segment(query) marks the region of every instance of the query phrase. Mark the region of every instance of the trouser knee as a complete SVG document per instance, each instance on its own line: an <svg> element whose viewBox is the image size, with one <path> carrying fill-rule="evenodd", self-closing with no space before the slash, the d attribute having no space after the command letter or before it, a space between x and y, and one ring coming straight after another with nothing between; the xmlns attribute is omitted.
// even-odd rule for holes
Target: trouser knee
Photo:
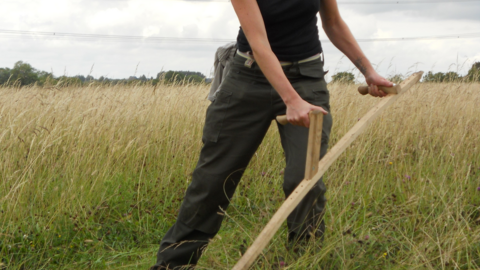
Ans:
<svg viewBox="0 0 480 270"><path fill-rule="evenodd" d="M216 174L212 174L204 170L196 169L193 176L194 179L188 188L177 219L190 227L204 232L214 234L218 232L224 217L224 212L227 208L243 173L243 170L238 170L232 173Z"/></svg>

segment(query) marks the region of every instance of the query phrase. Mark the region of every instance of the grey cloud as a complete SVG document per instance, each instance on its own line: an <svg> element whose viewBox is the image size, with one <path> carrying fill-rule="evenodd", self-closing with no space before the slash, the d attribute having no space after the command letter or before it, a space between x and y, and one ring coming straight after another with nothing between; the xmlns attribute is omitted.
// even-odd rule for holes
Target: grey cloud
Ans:
<svg viewBox="0 0 480 270"><path fill-rule="evenodd" d="M407 16L443 20L447 19L468 20L473 20L480 21L480 3L476 2L462 2L458 3L447 3L413 4L399 4L387 5L383 4L379 5L348 5L340 6L341 10L352 10L360 14L365 15L387 16L393 12L401 12Z"/></svg>
<svg viewBox="0 0 480 270"><path fill-rule="evenodd" d="M230 39L234 40L238 32L239 25L230 3L205 3L179 4L173 1L96 1L86 0L79 2L72 1L64 2L68 7L63 13L50 9L40 12L36 9L36 2L31 5L14 4L9 6L1 6L11 11L0 18L3 29L116 35L211 38ZM160 70L189 70L200 71L208 76L212 67L214 52L221 43L208 43L174 42L151 43L96 40L42 40L11 38L2 37L0 44L0 67L12 67L16 61L21 60L31 63L36 68L49 71L53 69L56 75L63 75L65 71L68 75L87 74L95 63L92 75L114 78L123 78L133 75L139 62L137 75L155 76ZM479 14L478 5L464 3L456 5L420 5L396 6L394 11L388 5L340 6L343 15L356 37L361 38L437 35L464 32L472 32L480 27L477 17L468 21L475 14ZM462 61L466 59L480 60L478 49L480 39L474 40L462 40L415 42L385 42L361 43L361 47L374 64L382 63L379 67L380 74L399 73L405 74L414 63L421 62L419 69L445 71L455 62L457 53ZM342 54L331 44L323 44L326 56L326 65L331 71L354 70L354 66L345 57L341 62ZM326 38L325 34L320 30L322 39ZM186 9L190 9L190 14L186 16Z"/></svg>
<svg viewBox="0 0 480 270"><path fill-rule="evenodd" d="M184 70L188 69L198 71L208 75L213 63L213 55L218 44L206 44L172 43L144 44L140 43L118 42L114 43L98 41L74 41L30 40L16 39L10 41L8 47L4 42L0 46L1 51L8 53L1 58L0 67L12 67L15 62L20 60L30 63L37 69L51 71L57 76L66 74L71 75L88 75L93 64L94 66L92 75L96 77L105 76L112 78L123 78L134 75L137 64L139 63L137 75L144 74L148 76L154 76L163 69Z"/></svg>

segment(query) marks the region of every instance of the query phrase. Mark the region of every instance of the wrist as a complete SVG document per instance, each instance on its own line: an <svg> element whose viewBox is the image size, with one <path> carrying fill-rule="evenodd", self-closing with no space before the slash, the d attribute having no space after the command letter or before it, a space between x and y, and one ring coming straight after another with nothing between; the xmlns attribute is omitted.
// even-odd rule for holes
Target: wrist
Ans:
<svg viewBox="0 0 480 270"><path fill-rule="evenodd" d="M353 62L355 65L364 76L367 77L375 71L369 60L364 56L358 58Z"/></svg>
<svg viewBox="0 0 480 270"><path fill-rule="evenodd" d="M282 98L284 102L287 107L301 99L301 98L296 91L293 90L290 94L283 97Z"/></svg>
<svg viewBox="0 0 480 270"><path fill-rule="evenodd" d="M370 78L372 78L376 76L377 74L377 73L373 67L369 69L367 69L367 70L364 74L365 79L368 80Z"/></svg>

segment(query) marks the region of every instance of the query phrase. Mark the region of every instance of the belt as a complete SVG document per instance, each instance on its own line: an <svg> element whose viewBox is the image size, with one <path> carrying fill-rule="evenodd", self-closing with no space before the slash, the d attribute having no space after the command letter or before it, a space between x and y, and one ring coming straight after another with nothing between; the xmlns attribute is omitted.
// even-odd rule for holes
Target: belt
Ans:
<svg viewBox="0 0 480 270"><path fill-rule="evenodd" d="M284 61L280 61L281 66L287 66L292 65L295 63L304 63L316 60L321 58L322 54L320 53L317 54L312 56L295 62ZM244 65L249 68L251 68L253 63L255 62L255 60L253 56L250 52L241 52L237 50L237 54L242 57L246 59L245 63Z"/></svg>

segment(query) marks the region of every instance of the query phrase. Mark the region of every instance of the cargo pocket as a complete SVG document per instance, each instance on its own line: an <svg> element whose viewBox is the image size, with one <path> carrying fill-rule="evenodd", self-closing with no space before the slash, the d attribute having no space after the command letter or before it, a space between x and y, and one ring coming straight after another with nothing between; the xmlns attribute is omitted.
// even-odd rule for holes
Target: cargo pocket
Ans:
<svg viewBox="0 0 480 270"><path fill-rule="evenodd" d="M202 140L204 141L217 142L220 134L227 111L229 106L232 93L224 90L220 90L216 95L215 101L209 106L207 110L205 124L203 132Z"/></svg>
<svg viewBox="0 0 480 270"><path fill-rule="evenodd" d="M301 83L303 89L302 93L304 96L301 95L303 99L312 104L323 107L328 110L330 109L329 104L329 93L327 89L327 85L325 79L325 73L323 69L323 64L320 59L318 59L310 62L299 64L299 72L303 79Z"/></svg>
<svg viewBox="0 0 480 270"><path fill-rule="evenodd" d="M328 90L326 81L323 79L312 89L314 96L314 105L323 107L325 109L330 112L330 105L329 100L330 102L330 95Z"/></svg>
<svg viewBox="0 0 480 270"><path fill-rule="evenodd" d="M301 75L306 77L318 79L323 79L325 74L324 70L323 69L323 63L318 59L310 62L299 64L299 71Z"/></svg>

